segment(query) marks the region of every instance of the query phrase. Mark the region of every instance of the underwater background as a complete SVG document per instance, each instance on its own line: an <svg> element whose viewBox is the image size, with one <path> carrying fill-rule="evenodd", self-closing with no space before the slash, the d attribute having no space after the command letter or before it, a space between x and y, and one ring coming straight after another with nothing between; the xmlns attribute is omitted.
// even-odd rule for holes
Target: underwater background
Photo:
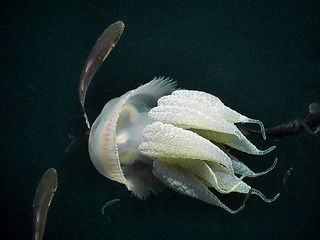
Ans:
<svg viewBox="0 0 320 240"><path fill-rule="evenodd" d="M279 160L276 168L266 175L245 181L270 197L280 192L281 196L277 201L267 204L256 196L251 196L244 210L234 216L217 207L179 194L168 189L157 196L152 195L146 200L140 200L132 196L125 186L107 179L96 170L90 160L86 142L64 154L70 141L67 134L80 135L87 130L77 95L80 74L91 49L104 29L118 20L122 20L126 27L120 40L96 75L88 91L85 108L92 123L107 101L150 81L155 76L168 76L176 80L180 88L205 91L219 97L227 106L249 117L261 120L267 129L298 118L302 119L307 116L309 103L320 101L320 10L318 1L145 1L90 1L86 0L70 1L1 1L0 9L1 83L1 112L0 231L0 239L32 239L32 206L36 188L41 177L48 168L53 167L58 171L58 188L49 210L44 239L320 239L320 177L320 138L305 132L278 140L270 137L265 141L260 137L248 137L260 150L276 144L277 149L264 156L236 155L255 171L261 171L270 166L276 156ZM245 195L233 193L218 197L233 209L239 207ZM106 215L101 214L102 205L113 198L121 198L120 202L106 209ZM290 167L294 168L287 182L289 192L282 186L282 177Z"/></svg>

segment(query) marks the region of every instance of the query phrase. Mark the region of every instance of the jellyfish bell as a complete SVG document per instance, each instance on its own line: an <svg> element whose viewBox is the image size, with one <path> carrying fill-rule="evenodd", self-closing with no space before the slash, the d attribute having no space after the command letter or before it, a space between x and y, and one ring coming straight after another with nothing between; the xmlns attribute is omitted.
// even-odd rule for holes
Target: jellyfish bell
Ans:
<svg viewBox="0 0 320 240"><path fill-rule="evenodd" d="M156 106L157 101L161 96L169 94L175 89L175 83L168 78L155 78L150 82L141 86L134 90L129 91L120 97L110 100L104 107L100 114L92 125L89 137L89 152L91 160L97 170L105 177L123 184L139 198L145 198L149 195L150 191L157 193L161 190L162 186L160 182L152 173L152 162L150 158L141 154L138 150L138 146L143 141L142 132L143 128L152 122L148 117L148 112L152 107Z"/></svg>

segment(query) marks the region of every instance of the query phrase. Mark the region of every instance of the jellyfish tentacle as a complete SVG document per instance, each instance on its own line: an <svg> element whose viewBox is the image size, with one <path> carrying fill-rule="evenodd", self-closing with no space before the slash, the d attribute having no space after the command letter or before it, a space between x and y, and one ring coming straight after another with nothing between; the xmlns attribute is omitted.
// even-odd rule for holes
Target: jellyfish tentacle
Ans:
<svg viewBox="0 0 320 240"><path fill-rule="evenodd" d="M176 125L185 129L201 129L214 131L226 133L235 135L241 140L243 135L239 131L237 127L232 123L228 122L213 109L210 102L200 102L188 96L180 95L168 95L161 97L158 101L158 106L150 110L149 117L154 120Z"/></svg>
<svg viewBox="0 0 320 240"><path fill-rule="evenodd" d="M276 148L277 147L273 146L265 150L261 150L259 149L246 138L239 130L239 134L243 136L241 138L240 140L237 136L231 134L227 134L219 132L203 130L204 129L195 129L193 131L205 138L211 140L215 142L224 144L243 152L250 154L257 155L263 155L268 153Z"/></svg>
<svg viewBox="0 0 320 240"><path fill-rule="evenodd" d="M242 180L250 174L249 170L248 172L243 174L240 178L238 178L235 176L233 177L237 179L236 183L231 187L227 190L225 190L220 187L218 182L219 182L217 177L216 176L216 175L212 169L207 165L211 172L214 176L216 180L216 186L213 186L217 191L223 194L228 194L232 192L236 189L243 183Z"/></svg>
<svg viewBox="0 0 320 240"><path fill-rule="evenodd" d="M227 194L237 187L241 183L235 183L235 186L229 190L225 190L223 189L219 186L219 182L216 175L208 165L203 161L192 159L174 159L162 158L158 158L159 161L168 163L169 164L173 164L178 165L194 174L194 175L199 177L209 183L209 185L204 184L207 186L213 187L219 192L223 194Z"/></svg>
<svg viewBox="0 0 320 240"><path fill-rule="evenodd" d="M249 199L252 194L252 188L251 188L246 195L246 196L242 204L242 205L244 209L246 203Z"/></svg>
<svg viewBox="0 0 320 240"><path fill-rule="evenodd" d="M249 123L254 123L260 125L261 133L264 140L266 140L266 136L265 129L263 123L259 120L248 118L247 121Z"/></svg>
<svg viewBox="0 0 320 240"><path fill-rule="evenodd" d="M273 170L277 163L278 159L279 158L275 158L271 166L265 170L254 174L255 175L250 175L249 173L248 177L256 177L261 176L271 171L272 170Z"/></svg>
<svg viewBox="0 0 320 240"><path fill-rule="evenodd" d="M276 148L276 146L272 146L267 149L265 150L259 150L258 154L256 155L264 155L270 152Z"/></svg>
<svg viewBox="0 0 320 240"><path fill-rule="evenodd" d="M195 198L216 206L220 207L225 210L232 214L237 213L243 209L248 198L246 196L245 200L239 208L235 210L231 209L220 201L199 179L187 170L177 165L167 163L156 160L153 163L153 172L156 177L166 185L172 189L184 195Z"/></svg>
<svg viewBox="0 0 320 240"><path fill-rule="evenodd" d="M202 111L198 108L194 108L177 106L158 106L153 108L149 112L149 118L153 120L175 125L184 129L201 129L221 132L234 135L241 139L243 136L235 125L227 122L217 114L213 114L207 115L208 112Z"/></svg>
<svg viewBox="0 0 320 240"><path fill-rule="evenodd" d="M233 174L234 173L231 160L221 149L206 139L191 131L182 129L171 124L164 124L160 122L155 122L145 127L142 134L148 141L141 143L138 148L141 153L152 158L157 158L161 157L173 159L176 158L184 159L188 158L193 159L198 159L216 162L222 164L226 170Z"/></svg>
<svg viewBox="0 0 320 240"><path fill-rule="evenodd" d="M257 173L253 172L250 168L233 156L229 153L226 154L229 156L230 160L231 159L235 174L236 174L240 175L246 173L244 172L248 172L247 177L248 177L252 178L261 176L273 170L277 163L278 159L279 158L275 158L271 166L265 170Z"/></svg>
<svg viewBox="0 0 320 240"><path fill-rule="evenodd" d="M276 200L280 195L280 193L277 194L273 197L269 199L265 197L263 193L256 189L252 188L252 194L254 194L258 196L264 201L268 203L270 203Z"/></svg>
<svg viewBox="0 0 320 240"><path fill-rule="evenodd" d="M261 130L265 140L264 126L262 122L258 120L249 118L239 113L227 106L225 106L223 102L217 97L207 93L199 91L193 90L177 90L172 93L172 95L178 96L182 96L186 98L191 98L196 101L205 105L208 105L208 108L211 109L221 116L224 119L228 122L233 123L255 123L260 125Z"/></svg>

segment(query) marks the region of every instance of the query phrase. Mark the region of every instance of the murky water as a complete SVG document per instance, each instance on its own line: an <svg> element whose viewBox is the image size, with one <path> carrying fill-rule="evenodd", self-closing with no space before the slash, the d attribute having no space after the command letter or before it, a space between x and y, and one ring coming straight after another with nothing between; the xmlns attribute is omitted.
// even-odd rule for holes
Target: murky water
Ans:
<svg viewBox="0 0 320 240"><path fill-rule="evenodd" d="M1 82L1 141L2 151L0 176L1 180L0 216L1 235L9 239L30 239L32 235L32 203L38 182L46 169L53 167L59 172L59 186L49 210L44 239L198 239L315 239L319 230L319 149L320 139L307 133L285 138L278 141L269 137L265 143L261 138L250 138L261 150L274 144L278 148L264 157L237 155L256 171L260 171L270 166L274 158L278 156L279 162L275 169L269 174L247 182L253 186L260 189L269 197L280 191L282 196L275 202L268 205L253 195L248 201L245 209L237 215L231 215L221 209L167 190L158 196L152 196L144 201L133 198L124 186L106 179L97 172L90 161L86 143L65 155L64 150L69 143L68 134L81 135L87 130L77 95L78 83L82 68L92 47L105 28L117 20L124 21L126 28L119 42L97 74L87 93L86 108L90 122L94 120L108 100L149 81L155 76L169 76L176 80L181 88L201 90L217 96L228 106L246 115L263 121L266 127L273 127L297 118L304 118L308 113L308 104L320 100L320 41L318 4L314 1L296 1L277 3L258 1L147 1L85 1L63 2L41 0L29 2L13 1L2 3L0 8ZM233 208L238 207L243 198L238 193L220 197ZM100 214L103 204L114 198L121 198L120 202L107 209L105 215ZM288 192L282 185L282 177L290 167L294 168L287 182Z"/></svg>

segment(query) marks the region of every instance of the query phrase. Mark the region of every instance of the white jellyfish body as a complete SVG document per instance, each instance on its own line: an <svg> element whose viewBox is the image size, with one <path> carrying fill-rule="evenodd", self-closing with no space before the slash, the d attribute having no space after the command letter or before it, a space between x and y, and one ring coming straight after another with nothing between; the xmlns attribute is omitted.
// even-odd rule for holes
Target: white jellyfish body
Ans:
<svg viewBox="0 0 320 240"><path fill-rule="evenodd" d="M140 198L146 198L150 192L158 193L163 187L159 180L152 175L152 160L139 152L138 147L143 139L142 132L145 126L152 122L148 117L148 111L155 106L159 97L171 93L175 87L175 83L168 79L160 78L155 78L154 80L134 90L129 91L120 97L113 99L107 103L91 127L89 138L89 152L91 160L95 167L101 174L110 179L126 185L128 189Z"/></svg>
<svg viewBox="0 0 320 240"><path fill-rule="evenodd" d="M225 148L226 145L246 153L260 155L268 153L276 147L271 147L266 150L258 150L239 130L234 123L258 123L261 127L261 131L264 132L263 124L259 121L246 117L227 107L218 98L206 93L197 91L179 90L174 91L175 85L170 79L157 78L142 86L108 102L92 126L89 139L89 151L92 162L98 171L107 178L125 184L138 198L146 198L151 191L156 194L161 191L163 187L167 186L185 195L190 196L220 207L231 213L236 213L242 209L246 200L251 193L260 196L265 202L271 202L278 198L279 194L268 200L262 193L243 182L244 177L257 177L272 170L277 161L268 169L260 173L255 173L244 164L231 155ZM238 210L232 210L221 202L210 189L211 187L223 194L234 192L244 193L248 195Z"/></svg>

